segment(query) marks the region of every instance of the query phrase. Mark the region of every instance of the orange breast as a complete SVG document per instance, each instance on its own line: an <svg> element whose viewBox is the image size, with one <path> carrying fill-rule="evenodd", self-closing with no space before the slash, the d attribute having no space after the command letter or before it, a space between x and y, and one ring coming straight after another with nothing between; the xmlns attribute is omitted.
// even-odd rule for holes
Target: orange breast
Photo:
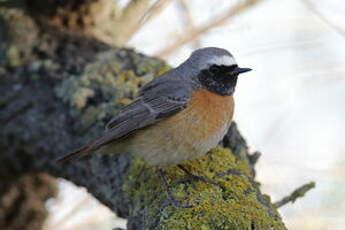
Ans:
<svg viewBox="0 0 345 230"><path fill-rule="evenodd" d="M225 134L230 125L232 119L234 108L233 96L222 96L211 92L205 89L201 89L193 93L191 100L186 109L185 109L173 116L168 118L164 121L160 122L161 125L164 125L164 129L168 131L171 135L181 143L185 142L195 146L213 145L216 145L218 142Z"/></svg>
<svg viewBox="0 0 345 230"><path fill-rule="evenodd" d="M191 102L189 106L189 111L185 111L191 116L197 120L195 121L200 121L199 125L203 127L201 131L203 135L199 138L206 139L223 129L224 125L229 126L232 119L233 114L234 110L234 102L232 96L222 96L209 91L205 89L202 89L195 92L192 96Z"/></svg>
<svg viewBox="0 0 345 230"><path fill-rule="evenodd" d="M129 146L131 147L130 152L142 158L149 164L163 166L175 165L185 160L192 159L208 152L211 148L215 147L224 136L230 125L233 113L234 102L232 96L221 96L208 91L204 89L195 92L192 96L191 101L186 108L178 113L142 130L140 130L134 135Z"/></svg>

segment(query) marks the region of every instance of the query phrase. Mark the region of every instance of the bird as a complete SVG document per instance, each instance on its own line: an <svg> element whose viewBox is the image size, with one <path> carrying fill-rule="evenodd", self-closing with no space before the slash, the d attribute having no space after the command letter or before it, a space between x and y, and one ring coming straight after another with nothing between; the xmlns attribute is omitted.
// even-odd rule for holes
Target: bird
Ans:
<svg viewBox="0 0 345 230"><path fill-rule="evenodd" d="M163 172L164 168L178 166L184 171L196 179L204 179L199 176L195 176L182 166L181 163L205 154L214 147L223 139L231 124L234 111L234 101L233 97L239 75L252 69L239 67L233 55L225 49L214 47L206 47L195 50L182 64L164 73L142 87L133 102L121 109L107 124L104 132L100 137L69 153L58 160L62 162L80 158L93 153L113 154L128 153L140 158L149 165L158 167L159 174L163 181L163 185L167 190L167 197L175 207L180 206L173 198L168 189L167 181Z"/></svg>

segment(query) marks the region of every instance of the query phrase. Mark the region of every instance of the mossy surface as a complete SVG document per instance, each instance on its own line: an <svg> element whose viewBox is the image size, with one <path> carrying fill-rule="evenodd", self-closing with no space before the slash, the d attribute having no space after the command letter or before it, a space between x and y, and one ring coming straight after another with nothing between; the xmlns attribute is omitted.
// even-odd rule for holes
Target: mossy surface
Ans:
<svg viewBox="0 0 345 230"><path fill-rule="evenodd" d="M195 182L195 186L187 182L181 182L186 176L183 171L176 167L172 167L164 170L169 179L170 188L173 194L176 199L182 199L184 204L192 204L193 208L175 208L167 204L166 195L162 188L160 179L155 172L155 168L147 166L145 163L138 159L133 159L131 167L129 171L128 179L123 188L134 205L131 211L132 216L137 210L145 209L145 222L147 229L164 229L169 230L200 229L204 230L219 229L285 229L278 214L265 196L261 195L258 189L258 185L253 180L251 176L250 169L245 161L240 160L231 154L229 150L221 147L217 147L205 155L196 159L187 162L183 165L193 174L206 177L218 182L220 186L211 185L201 181Z"/></svg>

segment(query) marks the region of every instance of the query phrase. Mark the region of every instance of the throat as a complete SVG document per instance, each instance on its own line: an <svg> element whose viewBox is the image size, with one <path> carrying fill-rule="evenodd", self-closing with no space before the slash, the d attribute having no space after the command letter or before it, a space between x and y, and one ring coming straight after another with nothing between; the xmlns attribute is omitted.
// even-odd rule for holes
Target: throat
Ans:
<svg viewBox="0 0 345 230"><path fill-rule="evenodd" d="M214 93L224 96L232 96L234 93L237 82L237 76L233 76L229 77L230 76L226 76L224 77L215 78L201 77L199 78L201 85L205 88Z"/></svg>

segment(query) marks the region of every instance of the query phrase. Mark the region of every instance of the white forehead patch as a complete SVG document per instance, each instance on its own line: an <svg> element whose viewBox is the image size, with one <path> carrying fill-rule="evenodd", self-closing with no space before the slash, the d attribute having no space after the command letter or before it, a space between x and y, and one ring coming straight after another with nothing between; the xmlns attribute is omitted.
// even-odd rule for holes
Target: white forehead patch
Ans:
<svg viewBox="0 0 345 230"><path fill-rule="evenodd" d="M223 65L228 66L237 64L234 58L228 55L224 55L222 56L215 56L211 58L205 63L204 62L202 67L201 65L201 69L206 69L213 65Z"/></svg>
<svg viewBox="0 0 345 230"><path fill-rule="evenodd" d="M211 65L215 64L216 65L225 65L227 66L236 64L236 62L233 57L226 55L222 55L224 56L216 56L210 59L209 64Z"/></svg>

